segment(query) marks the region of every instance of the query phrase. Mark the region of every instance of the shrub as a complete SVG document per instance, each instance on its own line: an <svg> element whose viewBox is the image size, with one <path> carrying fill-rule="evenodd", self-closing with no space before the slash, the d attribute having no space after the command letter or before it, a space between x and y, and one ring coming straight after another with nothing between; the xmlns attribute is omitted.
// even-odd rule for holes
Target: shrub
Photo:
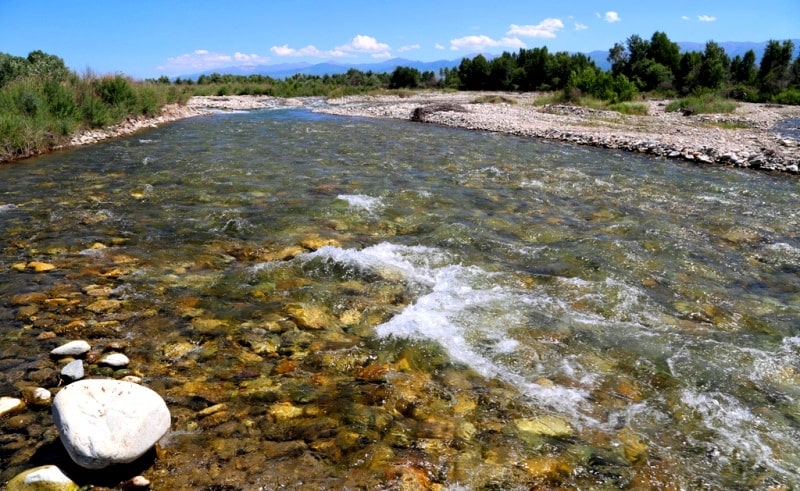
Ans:
<svg viewBox="0 0 800 491"><path fill-rule="evenodd" d="M125 110L131 110L135 108L137 102L135 93L129 80L120 74L112 77L104 77L95 82L95 90L97 94L102 100L105 103L112 106L119 106Z"/></svg>
<svg viewBox="0 0 800 491"><path fill-rule="evenodd" d="M777 95L772 98L772 102L781 104L794 105L800 105L800 89L796 88L790 88L783 91Z"/></svg>

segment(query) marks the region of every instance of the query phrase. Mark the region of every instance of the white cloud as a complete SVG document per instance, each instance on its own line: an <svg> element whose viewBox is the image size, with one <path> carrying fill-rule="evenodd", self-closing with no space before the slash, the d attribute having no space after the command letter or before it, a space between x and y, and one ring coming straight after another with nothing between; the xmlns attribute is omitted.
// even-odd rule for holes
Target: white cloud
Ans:
<svg viewBox="0 0 800 491"><path fill-rule="evenodd" d="M445 50L446 48L446 47L438 43L436 43L434 47L438 50Z"/></svg>
<svg viewBox="0 0 800 491"><path fill-rule="evenodd" d="M699 21L704 22L712 22L716 21L716 17L714 16L703 15L699 15L698 18Z"/></svg>
<svg viewBox="0 0 800 491"><path fill-rule="evenodd" d="M358 34L350 42L342 46L336 48L337 50L367 53L382 53L387 52L392 48L387 44L378 42L374 37Z"/></svg>
<svg viewBox="0 0 800 491"><path fill-rule="evenodd" d="M607 22L609 23L620 22L621 20L618 13L614 11L609 11L604 14L603 19Z"/></svg>
<svg viewBox="0 0 800 491"><path fill-rule="evenodd" d="M526 45L519 38L508 37L497 40L491 38L485 35L478 35L474 36L468 36L451 40L450 45L451 50L481 51L487 48L505 47L510 48L526 48Z"/></svg>
<svg viewBox="0 0 800 491"><path fill-rule="evenodd" d="M574 26L574 30L576 31L580 31L587 30L588 28L588 26L584 24L577 22L575 22Z"/></svg>
<svg viewBox="0 0 800 491"><path fill-rule="evenodd" d="M419 49L422 47L418 44L413 44L415 45L410 45L402 46L396 50L400 53Z"/></svg>
<svg viewBox="0 0 800 491"><path fill-rule="evenodd" d="M506 34L509 36L516 36L551 39L556 37L556 32L559 30L564 28L564 24L560 19L554 18L548 18L536 25L525 25L521 26L514 24L510 26L509 30Z"/></svg>
<svg viewBox="0 0 800 491"><path fill-rule="evenodd" d="M692 19L688 16L684 15L685 16L681 16L681 19L685 21L689 21Z"/></svg>
<svg viewBox="0 0 800 491"><path fill-rule="evenodd" d="M299 49L291 48L287 45L280 46L274 46L269 50L274 54L283 57L289 56L296 57L308 56L317 57L321 57L325 56L325 53L317 49L315 46L311 45Z"/></svg>
<svg viewBox="0 0 800 491"><path fill-rule="evenodd" d="M247 54L236 51L233 55L213 52L205 49L199 49L190 53L168 58L164 63L155 68L161 72L171 74L183 74L233 66L243 66L267 63L270 58L254 54Z"/></svg>

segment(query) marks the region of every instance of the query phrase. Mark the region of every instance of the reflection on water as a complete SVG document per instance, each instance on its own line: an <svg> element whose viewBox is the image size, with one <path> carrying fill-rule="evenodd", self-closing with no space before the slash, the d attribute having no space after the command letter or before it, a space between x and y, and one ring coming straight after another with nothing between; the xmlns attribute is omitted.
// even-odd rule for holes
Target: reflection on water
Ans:
<svg viewBox="0 0 800 491"><path fill-rule="evenodd" d="M0 395L15 395L27 384L55 388L61 363L45 354L67 339L86 338L99 350L122 343L133 363L126 371L88 364L89 376L137 375L166 398L175 422L155 462L145 473L157 488L281 488L527 489L538 486L590 488L768 488L800 484L800 438L797 421L800 397L800 225L796 209L800 194L797 178L677 163L505 136L394 122L333 118L294 109L195 118L128 138L0 168L0 228L3 232L0 292ZM34 464L59 460L49 412L35 408L0 422L0 481ZM56 269L37 273L30 262L48 263ZM92 483L92 475L77 475L79 482Z"/></svg>

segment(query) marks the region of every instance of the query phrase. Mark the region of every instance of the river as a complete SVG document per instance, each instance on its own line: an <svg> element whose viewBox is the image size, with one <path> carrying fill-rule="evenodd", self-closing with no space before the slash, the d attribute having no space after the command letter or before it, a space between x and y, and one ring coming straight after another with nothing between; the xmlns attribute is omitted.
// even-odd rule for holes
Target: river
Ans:
<svg viewBox="0 0 800 491"><path fill-rule="evenodd" d="M595 489L780 489L800 486L800 181L797 177L691 164L523 138L392 121L324 116L297 108L201 116L112 141L0 167L0 272L0 395L16 396L26 384L57 390L60 365L47 352L70 339L87 339L97 350L125 350L131 366L118 370L86 361L88 376L137 376L166 399L173 416L172 428L145 466L101 476L69 466L46 407L0 421L0 483L34 464L58 463L80 484L114 483L142 471L156 489L529 489L537 487ZM55 267L35 273L32 260Z"/></svg>

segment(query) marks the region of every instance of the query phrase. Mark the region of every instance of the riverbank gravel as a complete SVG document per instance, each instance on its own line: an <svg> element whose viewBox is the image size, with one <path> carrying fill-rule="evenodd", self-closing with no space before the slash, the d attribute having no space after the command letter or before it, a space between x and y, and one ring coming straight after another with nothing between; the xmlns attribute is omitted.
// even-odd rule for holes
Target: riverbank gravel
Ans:
<svg viewBox="0 0 800 491"><path fill-rule="evenodd" d="M793 173L800 173L800 151L797 140L782 136L773 130L776 123L783 120L800 118L800 107L763 104L741 103L733 114L701 114L685 116L680 112L666 112L668 100L645 100L649 114L641 116L625 115L616 112L559 104L534 105L537 94L494 93L490 94L429 92L409 97L393 96L352 96L331 100L314 111L338 115L402 119L409 119L416 108L446 104L460 104L463 111L432 111L426 114L425 122L467 129L500 132L522 136L542 138L598 147L636 152L667 158L675 158L698 162ZM487 95L501 96L502 103L475 103Z"/></svg>

